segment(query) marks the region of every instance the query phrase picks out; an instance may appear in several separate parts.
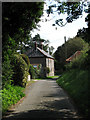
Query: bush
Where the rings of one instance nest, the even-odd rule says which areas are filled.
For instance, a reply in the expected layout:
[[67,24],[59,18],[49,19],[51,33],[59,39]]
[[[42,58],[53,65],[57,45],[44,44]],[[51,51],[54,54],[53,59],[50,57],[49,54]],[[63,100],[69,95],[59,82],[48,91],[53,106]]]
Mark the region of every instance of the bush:
[[87,69],[87,65],[88,67],[87,63],[87,59],[88,53],[86,51],[82,51],[82,54],[77,58],[72,61],[66,65],[65,66],[67,70],[74,69],[78,69],[76,68],[83,69]]
[[38,78],[38,72],[37,68],[34,68],[31,64],[30,67],[29,72],[31,76],[31,80],[32,79]]
[[30,72],[31,78],[31,79],[40,78],[41,77],[40,73],[41,71],[41,67],[40,65],[38,69],[33,67],[33,65],[30,65],[29,74]]
[[35,79],[35,71],[32,65],[30,65],[29,72],[31,76],[31,79]]
[[50,68],[49,67],[45,67],[44,70],[48,75],[50,72]]
[[25,96],[25,94],[21,91],[25,88],[21,88],[20,86],[12,86],[8,84],[9,85],[5,86],[7,87],[2,90],[2,112],[5,113],[11,105],[12,105],[18,102],[21,98]]
[[23,86],[25,87],[27,82],[27,79],[29,74],[29,70],[28,66],[24,60],[21,56],[22,55],[16,54],[13,56],[12,63],[14,67],[13,69],[14,71],[13,79],[14,81],[14,85],[18,85]]
[[27,55],[23,54],[20,54],[20,55],[24,60],[24,61],[27,63],[28,67],[30,67],[30,61]]
[[50,74],[48,73],[50,73],[50,68],[48,67],[46,67],[46,73]]
[[13,71],[13,67],[11,65],[11,61],[8,54],[5,54],[4,57],[4,61],[2,63],[2,85],[4,88],[7,84],[11,84],[12,82]]

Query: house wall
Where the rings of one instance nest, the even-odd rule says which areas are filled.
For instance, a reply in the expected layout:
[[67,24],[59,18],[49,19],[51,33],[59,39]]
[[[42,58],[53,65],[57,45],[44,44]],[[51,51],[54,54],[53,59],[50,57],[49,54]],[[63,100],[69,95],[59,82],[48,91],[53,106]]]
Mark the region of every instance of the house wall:
[[49,67],[50,71],[50,73],[46,75],[49,76],[54,76],[54,60],[50,58],[46,58],[46,67]]
[[[41,72],[41,76],[54,76],[54,60],[50,58],[44,58],[46,57],[42,58],[44,57],[38,58],[34,57],[36,58],[29,58],[30,60],[30,64],[34,65],[38,65],[41,64],[42,65]],[[46,67],[49,67],[50,71],[50,73],[48,75],[45,70]]]
[[46,66],[46,58],[40,57],[42,58],[38,58],[34,57],[36,58],[29,58],[30,60],[30,64],[34,65],[37,64],[35,65],[41,64],[42,65],[41,70],[41,76],[46,76],[46,74],[44,70],[44,69]]

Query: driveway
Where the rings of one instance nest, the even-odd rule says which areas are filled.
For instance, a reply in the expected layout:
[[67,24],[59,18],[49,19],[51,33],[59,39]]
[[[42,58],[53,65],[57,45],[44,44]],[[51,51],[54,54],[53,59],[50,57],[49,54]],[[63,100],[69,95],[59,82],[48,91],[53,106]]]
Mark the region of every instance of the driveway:
[[10,110],[6,117],[2,119],[8,120],[20,120],[31,119],[29,120],[37,119],[41,120],[45,119],[45,120],[49,119],[51,120],[53,119],[58,120],[62,120],[64,118],[70,119],[71,118],[79,118],[79,115],[77,114],[77,110],[76,110],[67,94],[64,91],[61,87],[57,84],[55,79],[42,79],[44,80],[39,80],[32,84],[33,85],[27,86],[25,93],[26,93],[26,96],[19,104],[15,105],[15,107]]

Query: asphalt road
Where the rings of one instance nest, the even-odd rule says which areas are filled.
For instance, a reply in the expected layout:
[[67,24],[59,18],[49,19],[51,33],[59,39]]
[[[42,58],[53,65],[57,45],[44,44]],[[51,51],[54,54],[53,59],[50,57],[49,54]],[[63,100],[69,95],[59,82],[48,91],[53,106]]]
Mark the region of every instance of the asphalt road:
[[38,119],[41,120],[45,119],[46,120],[48,119],[53,120],[53,119],[58,120],[63,120],[61,119],[67,118],[69,120],[75,118],[79,119],[79,114],[78,116],[77,111],[73,105],[70,98],[68,96],[60,86],[58,86],[55,79],[46,79],[42,80],[39,80],[34,83],[31,85],[27,87],[25,93],[26,93],[26,97],[18,104],[13,108],[11,109],[5,118],[2,118],[6,120],[8,119],[11,120],[27,120],[27,119],[31,120],[35,119],[36,120]]

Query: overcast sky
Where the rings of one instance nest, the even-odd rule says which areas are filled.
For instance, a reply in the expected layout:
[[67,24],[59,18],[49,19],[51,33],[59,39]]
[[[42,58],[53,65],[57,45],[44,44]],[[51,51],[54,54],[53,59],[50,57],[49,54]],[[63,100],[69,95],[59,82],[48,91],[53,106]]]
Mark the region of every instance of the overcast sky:
[[[42,27],[38,28],[40,29],[40,31],[36,30],[33,30],[32,35],[33,38],[36,34],[40,34],[40,37],[46,40],[49,40],[50,42],[50,46],[52,46],[56,49],[54,51],[56,50],[58,46],[62,45],[64,42],[64,36],[66,36],[66,39],[75,37],[77,33],[78,29],[82,29],[84,26],[86,29],[87,25],[85,21],[85,17],[88,16],[84,13],[82,17],[76,20],[71,23],[66,24],[64,27],[57,26],[57,31],[54,26],[51,25],[54,23],[55,18],[54,18],[51,20],[50,19],[53,17],[51,16],[48,18],[47,17],[46,11],[45,13],[44,11],[44,16],[42,17],[40,22],[38,24]],[[51,21],[46,22],[42,22],[43,19],[44,21],[46,17],[48,19],[50,20]],[[44,10],[48,7],[45,5],[44,8]],[[66,15],[61,16],[64,18],[65,16]]]

